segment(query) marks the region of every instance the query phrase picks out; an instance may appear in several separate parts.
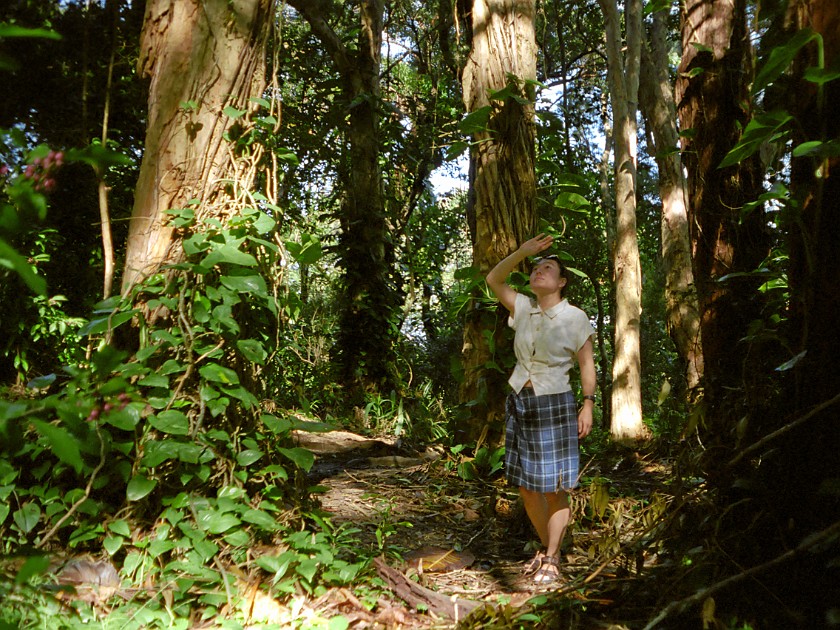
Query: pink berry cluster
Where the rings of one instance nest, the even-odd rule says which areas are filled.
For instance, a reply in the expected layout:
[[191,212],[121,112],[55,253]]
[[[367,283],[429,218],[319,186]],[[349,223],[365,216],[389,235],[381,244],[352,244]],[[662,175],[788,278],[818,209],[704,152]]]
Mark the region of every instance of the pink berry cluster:
[[36,191],[49,193],[55,189],[56,181],[54,177],[56,170],[64,164],[64,153],[61,151],[51,151],[43,157],[34,158],[32,162],[28,164],[24,172],[24,178],[31,180]]
[[105,402],[93,408],[87,418],[87,421],[93,421],[115,409],[122,410],[126,407],[131,400],[130,396],[123,392],[118,395],[114,401],[110,402]]

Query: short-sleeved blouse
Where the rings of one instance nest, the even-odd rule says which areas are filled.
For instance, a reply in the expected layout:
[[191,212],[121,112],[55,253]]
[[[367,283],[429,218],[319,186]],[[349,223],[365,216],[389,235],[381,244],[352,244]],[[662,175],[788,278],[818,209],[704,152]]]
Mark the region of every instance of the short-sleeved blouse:
[[564,300],[544,312],[535,300],[523,294],[517,294],[513,314],[508,323],[515,331],[514,347],[517,364],[508,382],[517,394],[530,379],[535,395],[562,393],[570,390],[569,373],[578,352],[594,332],[586,313]]

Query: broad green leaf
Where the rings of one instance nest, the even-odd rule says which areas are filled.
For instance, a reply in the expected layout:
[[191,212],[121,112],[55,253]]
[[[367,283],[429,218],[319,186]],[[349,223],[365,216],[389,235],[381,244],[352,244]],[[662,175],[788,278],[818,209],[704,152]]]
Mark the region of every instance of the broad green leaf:
[[246,530],[236,530],[225,534],[224,539],[226,543],[235,547],[244,547],[249,545],[251,541],[251,538],[249,534]]
[[229,244],[223,244],[218,246],[208,253],[206,257],[203,259],[201,264],[206,267],[211,268],[217,264],[224,263],[249,267],[257,266],[257,260],[250,254],[241,251],[237,248]]
[[840,77],[840,69],[834,68],[823,69],[812,67],[807,69],[803,74],[804,79],[810,82],[820,85],[836,80]]
[[242,520],[259,526],[264,529],[272,531],[279,529],[281,527],[274,518],[265,511],[251,508],[243,512],[241,515]]
[[236,342],[237,347],[249,361],[262,365],[267,357],[268,354],[262,342],[254,339],[241,339]]
[[157,484],[157,480],[147,478],[141,475],[136,475],[130,479],[127,485],[126,494],[128,501],[138,501],[150,494]]
[[766,61],[758,71],[752,87],[753,94],[758,93],[773,82],[786,71],[801,48],[813,40],[820,38],[820,35],[808,29],[803,29],[795,34],[787,44],[773,47]]
[[130,404],[123,409],[114,411],[104,415],[103,420],[108,424],[122,430],[129,431],[133,430],[136,426],[140,419],[140,414],[139,410]]
[[42,277],[36,274],[27,260],[1,238],[0,239],[0,267],[5,267],[16,272],[27,286],[35,293],[42,296],[46,296],[47,290],[46,280]]
[[258,566],[268,572],[274,574],[275,578],[282,578],[288,570],[292,562],[297,559],[297,554],[291,551],[288,551],[278,556],[260,556],[254,561]]
[[261,414],[261,419],[265,426],[273,433],[277,435],[282,435],[288,433],[292,426],[291,421],[286,418],[279,418],[270,414]]
[[285,244],[287,250],[298,263],[305,264],[315,264],[323,255],[321,244],[317,237],[305,233],[300,236],[300,242],[292,241],[286,241]]
[[78,335],[84,337],[93,334],[99,334],[105,332],[110,329],[112,330],[131,320],[137,311],[132,310],[128,311],[118,312],[108,316],[92,319],[80,329]]
[[188,435],[190,425],[188,417],[181,411],[170,409],[148,417],[148,422],[155,428],[165,433],[176,435]]
[[52,451],[59,459],[73,468],[77,473],[81,472],[83,465],[78,442],[72,434],[62,427],[56,426],[38,419],[33,419],[32,424],[41,435],[45,437]]
[[480,108],[466,115],[459,123],[459,131],[463,134],[468,136],[487,131],[487,128],[492,110],[492,107],[488,105]]
[[13,24],[4,23],[0,25],[0,39],[5,38],[39,38],[55,40],[61,40],[62,36],[58,33],[51,30],[40,28],[28,28]]
[[306,472],[310,470],[315,461],[315,457],[313,453],[307,449],[299,447],[295,447],[293,448],[278,448],[279,452],[289,459]]
[[131,534],[130,527],[127,521],[120,519],[107,523],[107,529],[112,532],[126,538],[130,538]]
[[28,534],[36,527],[41,515],[41,509],[36,503],[30,502],[24,505],[13,513],[13,520],[24,534]]
[[227,116],[232,119],[237,119],[242,117],[248,110],[241,110],[236,108],[232,106],[227,106],[223,109],[223,113]]
[[50,564],[51,560],[49,556],[45,555],[34,555],[27,558],[22,567],[20,568],[15,576],[15,584],[23,584],[27,582],[36,575],[41,574],[46,572]]
[[248,449],[238,453],[236,457],[237,462],[240,466],[247,467],[259,460],[263,455],[262,451],[255,449]]
[[166,375],[158,374],[151,374],[140,379],[137,384],[141,386],[148,387],[169,388],[169,380]]
[[167,440],[158,441],[156,440],[148,440],[143,445],[143,456],[141,461],[142,465],[149,468],[153,468],[170,459],[178,459],[180,450],[178,442]]
[[267,287],[265,281],[261,275],[251,275],[249,276],[221,276],[220,281],[222,285],[234,291],[253,294],[263,297],[267,297]]
[[111,556],[115,555],[123,546],[124,538],[117,536],[106,536],[103,541],[103,547],[107,553]]
[[199,372],[203,378],[209,381],[227,384],[239,384],[239,378],[236,372],[229,368],[220,365],[216,363],[208,363],[200,368]]
[[305,578],[309,582],[311,583],[318,570],[319,566],[318,560],[314,558],[306,558],[301,560],[301,561],[295,569],[298,574]]
[[208,531],[213,534],[220,534],[240,525],[242,521],[232,514],[228,513],[223,514],[215,511],[207,511],[200,514],[198,519],[199,525]]

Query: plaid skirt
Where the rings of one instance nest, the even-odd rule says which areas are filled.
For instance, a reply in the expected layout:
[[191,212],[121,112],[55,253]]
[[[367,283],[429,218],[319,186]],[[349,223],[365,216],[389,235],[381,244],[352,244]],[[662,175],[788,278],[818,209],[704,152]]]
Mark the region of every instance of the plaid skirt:
[[577,414],[574,395],[571,391],[562,393],[536,396],[531,388],[523,388],[519,394],[509,393],[506,402],[506,426],[505,463],[506,479],[511,485],[539,492],[555,492],[561,489],[568,490],[578,486],[579,460]]

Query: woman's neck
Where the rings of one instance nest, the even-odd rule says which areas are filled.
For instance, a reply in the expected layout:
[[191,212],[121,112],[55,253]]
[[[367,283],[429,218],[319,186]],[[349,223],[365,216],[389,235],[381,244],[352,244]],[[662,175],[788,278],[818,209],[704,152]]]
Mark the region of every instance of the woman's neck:
[[538,304],[542,310],[546,310],[551,308],[555,306],[561,302],[563,298],[559,293],[555,292],[548,294],[540,295],[536,295]]

